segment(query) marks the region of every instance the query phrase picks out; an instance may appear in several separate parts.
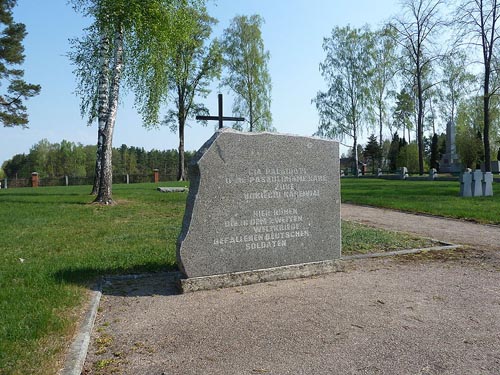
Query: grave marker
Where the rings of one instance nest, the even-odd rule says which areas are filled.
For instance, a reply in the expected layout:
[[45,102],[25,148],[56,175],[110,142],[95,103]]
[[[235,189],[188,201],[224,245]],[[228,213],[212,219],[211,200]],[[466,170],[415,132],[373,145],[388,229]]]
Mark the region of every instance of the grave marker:
[[482,187],[483,196],[493,196],[493,189],[492,185],[493,181],[493,176],[492,172],[487,172],[483,174]]
[[472,195],[472,174],[470,171],[466,171],[461,174],[460,179],[460,196],[463,197],[471,197]]
[[483,194],[482,188],[483,172],[480,170],[475,170],[472,174],[472,195],[473,197],[482,196]]
[[[191,182],[182,229],[178,243],[177,253],[178,265],[186,279],[182,280],[183,291],[189,291],[210,288],[202,282],[192,286],[201,279],[213,287],[244,284],[257,281],[296,277],[317,273],[326,268],[331,272],[339,266],[333,261],[341,257],[340,224],[340,187],[338,143],[321,139],[272,133],[244,133],[222,128],[200,150],[195,157],[189,170]],[[219,278],[214,281],[214,274]]]

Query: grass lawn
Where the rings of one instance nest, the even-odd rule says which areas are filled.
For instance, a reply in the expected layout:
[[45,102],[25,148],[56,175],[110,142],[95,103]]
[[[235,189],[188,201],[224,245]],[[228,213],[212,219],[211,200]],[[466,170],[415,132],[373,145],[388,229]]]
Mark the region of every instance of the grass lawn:
[[426,213],[442,216],[476,221],[482,223],[500,224],[500,183],[493,183],[494,197],[473,197],[467,198],[459,197],[459,182],[431,181],[416,181],[345,178],[341,180],[342,202],[371,205],[379,207],[392,208],[406,211]]
[[[91,204],[90,186],[30,188],[0,190],[0,374],[54,374],[60,368],[64,350],[74,332],[79,313],[86,300],[89,285],[100,275],[171,270],[175,268],[175,247],[184,211],[186,194],[166,194],[157,192],[155,184],[114,185],[114,197],[118,202],[117,206],[103,207]],[[426,246],[427,242],[410,237],[367,228],[356,224],[343,223],[343,252],[347,254]],[[184,183],[169,183],[168,186],[184,186]]]

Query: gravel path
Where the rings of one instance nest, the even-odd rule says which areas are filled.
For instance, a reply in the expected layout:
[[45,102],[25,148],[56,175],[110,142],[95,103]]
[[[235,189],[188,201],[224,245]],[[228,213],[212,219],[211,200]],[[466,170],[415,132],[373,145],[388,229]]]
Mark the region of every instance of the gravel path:
[[[140,279],[115,282],[104,290],[83,374],[130,374],[167,375],[213,374],[403,374],[500,375],[500,252],[498,248],[498,228],[387,211],[343,205],[343,217],[377,226],[390,225],[390,229],[405,230],[442,240],[480,246],[470,247],[451,251],[390,258],[353,260],[346,262],[345,272],[306,279],[284,281],[187,294],[177,295],[168,274],[158,274]],[[486,237],[490,239],[476,242],[472,239]]]
[[480,248],[500,250],[500,226],[482,225],[464,221],[447,219],[431,216],[410,214],[398,211],[377,208],[365,206],[358,206],[350,204],[342,204],[342,218],[348,220],[353,221],[380,228],[412,233],[450,243],[469,245]]

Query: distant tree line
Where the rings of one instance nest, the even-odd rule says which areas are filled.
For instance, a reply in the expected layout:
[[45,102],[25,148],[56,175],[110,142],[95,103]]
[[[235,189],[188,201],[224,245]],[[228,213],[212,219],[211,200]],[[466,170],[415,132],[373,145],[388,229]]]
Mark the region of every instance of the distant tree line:
[[[20,178],[29,178],[32,172],[38,172],[41,178],[60,178],[65,176],[83,178],[93,178],[95,173],[96,145],[85,145],[64,140],[59,143],[51,143],[47,140],[43,139],[33,146],[27,154],[17,154],[2,164],[3,175],[10,179]],[[172,150],[161,151],[155,149],[148,151],[141,147],[128,146],[124,144],[117,148],[113,148],[113,162],[112,166],[114,175],[139,175],[143,176],[152,175],[154,169],[158,169],[163,179],[176,180],[178,164],[178,150]],[[195,152],[187,151],[185,157],[186,165],[190,161]]]
[[[398,152],[407,155],[400,157],[418,165],[415,171],[422,175],[426,168],[436,167],[439,147],[435,145],[431,154],[430,144],[450,122],[456,127],[456,148],[464,168],[483,164],[486,171],[491,170],[490,162],[500,155],[500,74],[500,24],[500,0],[462,0],[453,3],[442,0],[402,0],[400,9],[381,29],[337,27],[322,41],[326,59],[320,64],[320,71],[326,83],[326,90],[318,92],[313,101],[317,108],[320,120],[317,135],[329,138],[352,141],[354,165],[358,165],[358,159],[366,159],[364,147],[358,148],[359,138],[364,131],[377,134],[378,139],[370,138],[368,154],[372,164],[374,155],[378,158],[376,164],[382,168],[389,159],[387,144],[394,143],[391,153],[395,153],[395,134],[402,139]],[[375,153],[374,141],[387,152]],[[389,165],[395,168],[394,159]]]

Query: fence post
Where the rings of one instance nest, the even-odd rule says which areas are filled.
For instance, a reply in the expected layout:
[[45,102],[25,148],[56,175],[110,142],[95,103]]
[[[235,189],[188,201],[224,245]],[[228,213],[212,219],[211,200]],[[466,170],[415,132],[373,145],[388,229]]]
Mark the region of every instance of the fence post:
[[158,183],[159,181],[159,169],[155,169],[153,170],[154,172],[154,183]]
[[67,175],[65,175],[65,185],[68,186],[69,186],[69,179]]
[[39,186],[39,177],[37,172],[32,172],[31,177],[32,175],[32,187],[36,188],[37,187]]
[[126,184],[128,185],[130,181],[129,176],[129,174],[126,174]]

